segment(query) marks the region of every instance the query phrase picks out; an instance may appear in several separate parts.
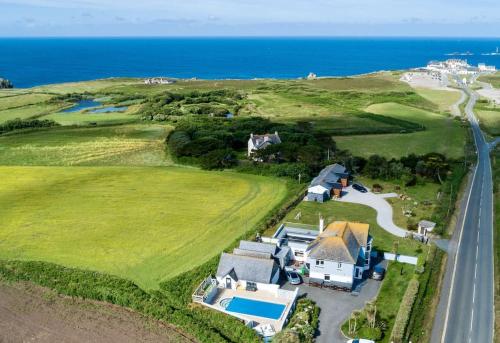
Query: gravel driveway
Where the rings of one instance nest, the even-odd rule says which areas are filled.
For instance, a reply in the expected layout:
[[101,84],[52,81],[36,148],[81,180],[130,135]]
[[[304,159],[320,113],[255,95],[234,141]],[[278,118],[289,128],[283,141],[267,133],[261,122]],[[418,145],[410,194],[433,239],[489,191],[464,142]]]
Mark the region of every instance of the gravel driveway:
[[[353,310],[358,309],[362,309],[366,303],[376,297],[381,284],[381,282],[369,279],[364,282],[359,295],[355,296],[350,293],[315,287],[305,284],[299,285],[299,295],[305,295],[312,300],[316,302],[321,309],[319,320],[319,333],[316,339],[316,343],[345,343],[347,340],[340,331],[340,326],[350,315]],[[293,290],[297,287],[287,283],[283,287],[284,289]]]
[[408,231],[395,225],[393,222],[393,211],[392,207],[384,198],[397,197],[397,193],[375,194],[369,191],[366,193],[362,193],[353,189],[352,186],[346,187],[343,192],[343,196],[339,199],[333,201],[362,204],[371,207],[377,211],[377,218],[376,218],[378,225],[388,232],[399,237],[405,237]]

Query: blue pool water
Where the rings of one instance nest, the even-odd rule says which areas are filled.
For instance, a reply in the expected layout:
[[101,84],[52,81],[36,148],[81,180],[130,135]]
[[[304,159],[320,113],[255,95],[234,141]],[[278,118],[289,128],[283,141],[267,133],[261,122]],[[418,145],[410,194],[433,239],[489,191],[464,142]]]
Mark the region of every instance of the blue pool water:
[[246,79],[259,77],[270,78],[288,78],[305,77],[310,71],[320,76],[339,76],[423,66],[430,60],[450,58],[449,53],[471,51],[474,55],[464,57],[472,64],[482,62],[500,67],[500,56],[485,56],[481,54],[494,51],[500,44],[500,38],[483,39],[478,38],[308,38],[254,38],[0,38],[0,76],[11,80],[15,87],[28,87],[44,84],[112,77],[140,77],[161,76],[187,78],[194,77],[207,79],[228,78]]
[[98,102],[91,100],[81,100],[72,107],[65,110],[62,112],[71,113],[78,112],[83,110],[91,108],[100,106],[102,104]]
[[255,300],[237,297],[234,297],[226,308],[227,311],[239,313],[249,315],[268,318],[276,320],[280,318],[285,308],[285,305]]

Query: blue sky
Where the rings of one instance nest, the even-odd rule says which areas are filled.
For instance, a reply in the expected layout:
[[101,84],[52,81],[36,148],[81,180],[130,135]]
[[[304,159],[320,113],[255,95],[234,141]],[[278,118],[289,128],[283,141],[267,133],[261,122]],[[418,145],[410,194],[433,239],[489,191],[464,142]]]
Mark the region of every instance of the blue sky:
[[463,36],[500,36],[500,1],[496,0],[309,0],[128,0],[0,0],[0,36],[240,36],[321,36]]

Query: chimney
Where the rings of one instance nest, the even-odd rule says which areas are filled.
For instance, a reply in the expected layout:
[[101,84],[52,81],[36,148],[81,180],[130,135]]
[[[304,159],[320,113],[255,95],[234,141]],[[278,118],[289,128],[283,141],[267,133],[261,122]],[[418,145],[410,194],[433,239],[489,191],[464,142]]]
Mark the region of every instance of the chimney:
[[250,137],[253,138],[254,134],[252,133],[251,132]]
[[321,215],[320,217],[319,222],[319,230],[320,234],[322,234],[324,230],[324,219]]
[[275,135],[278,136],[278,131],[275,131]]

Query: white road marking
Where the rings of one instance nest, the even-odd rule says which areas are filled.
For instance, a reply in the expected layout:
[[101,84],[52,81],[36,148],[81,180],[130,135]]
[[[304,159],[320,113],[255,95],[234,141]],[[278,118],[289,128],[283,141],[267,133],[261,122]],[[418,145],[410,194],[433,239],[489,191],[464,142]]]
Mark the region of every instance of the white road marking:
[[[475,302],[475,297],[476,285],[474,282],[473,289],[473,305]],[[477,264],[476,265],[477,267]]]

